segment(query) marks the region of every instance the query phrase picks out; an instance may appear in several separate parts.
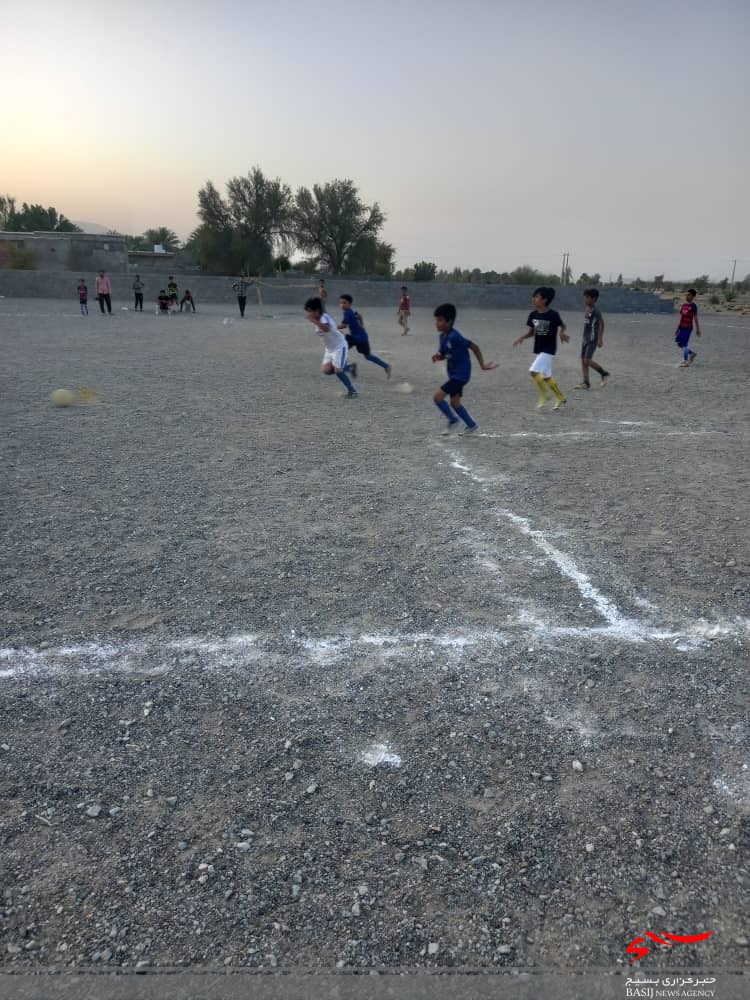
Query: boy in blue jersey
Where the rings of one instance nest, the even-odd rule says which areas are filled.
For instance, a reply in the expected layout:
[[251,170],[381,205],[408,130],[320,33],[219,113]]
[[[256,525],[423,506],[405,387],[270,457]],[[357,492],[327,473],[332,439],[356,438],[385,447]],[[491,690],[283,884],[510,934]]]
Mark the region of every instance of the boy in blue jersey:
[[[380,358],[371,352],[368,335],[361,321],[360,315],[354,311],[352,306],[353,300],[352,296],[348,294],[343,294],[338,301],[343,313],[342,322],[337,326],[340,331],[347,329],[349,331],[345,336],[349,349],[355,349],[369,361],[384,369],[387,377],[391,377],[391,366]],[[352,375],[356,378],[356,365],[349,365]]]
[[324,341],[324,353],[321,370],[324,374],[329,375],[335,374],[347,389],[347,398],[356,398],[358,394],[347,374],[348,367],[347,363],[348,347],[345,339],[338,329],[332,317],[326,312],[320,298],[316,297],[307,300],[304,307],[307,319],[315,326],[318,334]]
[[497,368],[496,362],[484,362],[481,350],[478,345],[465,338],[454,326],[457,311],[453,304],[447,303],[437,307],[434,312],[436,328],[439,334],[439,351],[432,356],[433,363],[446,360],[448,379],[434,394],[433,398],[437,408],[449,419],[442,436],[450,436],[458,429],[459,419],[464,422],[463,436],[471,435],[478,430],[478,426],[462,403],[463,392],[471,377],[471,364],[470,351],[475,355],[482,369],[488,371]]
[[532,300],[534,307],[527,320],[527,332],[519,337],[513,343],[513,347],[517,346],[527,339],[533,337],[535,359],[529,370],[530,375],[537,385],[539,395],[536,408],[543,408],[549,398],[547,388],[551,390],[556,400],[553,409],[557,410],[566,403],[566,399],[553,376],[552,367],[557,350],[557,336],[564,343],[571,339],[566,332],[566,326],[558,311],[549,308],[555,294],[555,289],[542,285],[534,291]]

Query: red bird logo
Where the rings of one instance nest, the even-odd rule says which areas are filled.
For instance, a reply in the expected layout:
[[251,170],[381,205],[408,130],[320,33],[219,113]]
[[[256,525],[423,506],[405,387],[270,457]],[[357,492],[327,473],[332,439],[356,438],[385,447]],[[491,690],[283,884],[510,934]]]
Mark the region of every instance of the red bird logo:
[[[671,947],[673,943],[695,943],[706,940],[710,937],[713,931],[710,931],[703,934],[695,935],[677,935],[661,932],[662,938],[652,932],[645,932],[644,936],[638,937],[631,942],[625,952],[636,955],[630,962],[630,965],[644,957],[649,953],[650,949],[644,946],[645,938],[647,937],[658,943]],[[669,939],[664,941],[663,937]]]

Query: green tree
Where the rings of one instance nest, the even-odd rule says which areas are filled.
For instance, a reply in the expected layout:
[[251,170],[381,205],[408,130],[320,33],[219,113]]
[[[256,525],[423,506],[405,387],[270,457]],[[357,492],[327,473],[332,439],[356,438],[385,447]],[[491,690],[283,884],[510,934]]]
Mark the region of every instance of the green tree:
[[347,261],[346,274],[374,275],[386,278],[392,278],[394,271],[394,265],[395,249],[392,245],[378,240],[373,235],[362,238],[352,249]]
[[622,273],[620,273],[615,283],[615,287],[622,288],[624,283]]
[[694,287],[699,294],[704,294],[708,289],[710,282],[709,275],[705,274],[697,277],[691,282],[691,287]]
[[24,202],[20,210],[15,208],[15,199],[9,196],[4,196],[0,201],[0,217],[3,223],[3,227],[9,231],[24,232],[81,232],[82,230],[53,207],[44,208],[41,204],[31,204]]
[[299,249],[315,257],[328,273],[339,274],[345,272],[350,257],[356,248],[364,239],[377,237],[386,219],[377,202],[370,206],[363,202],[354,183],[348,179],[338,179],[323,185],[314,184],[312,191],[302,186],[296,194],[293,215],[293,236]]
[[227,205],[231,228],[239,235],[247,263],[248,273],[260,273],[271,268],[274,255],[285,254],[291,249],[292,213],[293,202],[291,189],[278,178],[272,180],[266,177],[258,166],[251,169],[246,177],[231,178],[227,183]]
[[422,261],[415,264],[413,268],[413,280],[416,282],[427,282],[435,280],[437,269],[436,263]]
[[176,252],[180,246],[179,240],[175,232],[164,226],[147,229],[141,236],[146,243],[148,249],[153,250],[153,245],[161,245],[168,252]]

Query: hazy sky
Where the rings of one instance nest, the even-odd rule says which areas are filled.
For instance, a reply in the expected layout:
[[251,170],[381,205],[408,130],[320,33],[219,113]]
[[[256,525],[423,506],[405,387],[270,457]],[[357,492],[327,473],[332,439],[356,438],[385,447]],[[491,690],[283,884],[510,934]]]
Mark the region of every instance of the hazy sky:
[[574,271],[675,276],[726,275],[735,256],[741,276],[750,271],[747,203],[750,3],[746,0],[598,0],[436,0],[318,1],[192,0],[2,0],[4,51],[0,66],[0,192],[55,206],[66,215],[134,233],[165,224],[185,238],[196,224],[197,189],[209,178],[219,186],[254,165],[296,187],[335,178],[352,177],[366,201],[378,200],[388,217],[383,237],[396,246],[399,267],[424,259],[452,266],[505,270],[523,262],[559,270],[561,252],[569,250]]

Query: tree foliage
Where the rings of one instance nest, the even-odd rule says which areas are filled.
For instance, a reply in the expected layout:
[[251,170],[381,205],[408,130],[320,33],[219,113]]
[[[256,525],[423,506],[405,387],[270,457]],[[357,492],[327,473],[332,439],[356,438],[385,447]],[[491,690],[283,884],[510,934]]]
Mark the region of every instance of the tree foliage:
[[0,227],[4,230],[12,232],[82,232],[80,228],[51,206],[46,208],[40,204],[31,204],[24,202],[20,210],[16,208],[15,198],[7,195],[0,197]]
[[362,201],[357,188],[350,179],[332,181],[323,185],[315,184],[311,190],[302,186],[296,194],[293,216],[293,235],[296,246],[303,252],[316,258],[320,266],[331,273],[338,274],[346,272],[351,258],[356,259],[356,251],[364,252],[367,239],[376,239],[386,219],[377,202],[369,206]]

